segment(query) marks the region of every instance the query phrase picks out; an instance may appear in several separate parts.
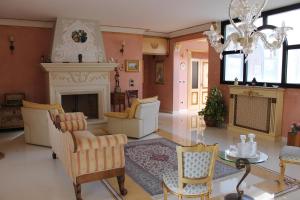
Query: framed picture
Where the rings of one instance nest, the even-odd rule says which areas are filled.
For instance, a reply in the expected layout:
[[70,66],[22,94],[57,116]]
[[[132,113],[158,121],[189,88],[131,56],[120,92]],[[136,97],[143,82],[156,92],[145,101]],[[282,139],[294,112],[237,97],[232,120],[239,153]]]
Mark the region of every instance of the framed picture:
[[164,84],[164,62],[160,61],[161,62],[156,62],[155,67],[155,83],[158,84]]
[[126,60],[125,63],[126,69],[125,67],[126,72],[139,72],[139,60]]

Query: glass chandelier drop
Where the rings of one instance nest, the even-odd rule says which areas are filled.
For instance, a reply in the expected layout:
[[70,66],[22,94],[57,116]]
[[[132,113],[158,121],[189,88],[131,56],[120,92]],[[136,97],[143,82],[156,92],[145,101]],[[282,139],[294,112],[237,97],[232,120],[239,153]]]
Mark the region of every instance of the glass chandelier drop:
[[[223,44],[220,40],[224,37],[220,33],[216,32],[215,27],[212,25],[209,31],[205,31],[204,34],[208,36],[209,41],[212,47],[220,54],[220,58],[222,59],[222,52],[233,42],[236,50],[241,50],[246,57],[253,52],[256,46],[258,39],[262,40],[266,49],[273,51],[280,48],[286,37],[286,32],[293,29],[290,27],[286,27],[283,22],[282,27],[278,27],[274,29],[272,34],[267,39],[267,35],[260,31],[258,31],[256,26],[254,25],[256,20],[259,18],[263,9],[267,5],[268,0],[264,0],[261,4],[256,3],[252,5],[249,5],[248,0],[231,0],[229,8],[229,18],[230,22],[236,31],[229,35]],[[238,24],[234,22],[233,18],[237,18],[241,21]],[[241,47],[238,49],[239,45]]]

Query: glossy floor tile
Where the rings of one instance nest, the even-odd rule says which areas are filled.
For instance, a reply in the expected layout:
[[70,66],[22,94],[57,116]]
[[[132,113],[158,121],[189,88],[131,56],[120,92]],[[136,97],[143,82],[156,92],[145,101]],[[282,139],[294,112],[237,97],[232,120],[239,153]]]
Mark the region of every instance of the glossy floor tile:
[[[75,199],[72,182],[66,174],[59,160],[52,160],[50,147],[48,148],[25,144],[22,131],[15,131],[11,132],[0,132],[0,152],[4,152],[6,156],[0,162],[0,200],[41,200],[70,200]],[[206,128],[202,120],[194,113],[181,113],[173,115],[167,114],[160,114],[159,119],[159,127],[162,133],[165,132],[169,134],[162,135],[176,142],[187,145],[200,142],[212,144],[219,143],[221,149],[226,149],[231,144],[237,143],[240,140],[238,134],[230,133],[225,129],[213,128]],[[284,144],[284,141],[274,141],[264,140],[257,138],[259,150],[266,152],[269,156],[268,161],[260,165],[279,172],[279,162],[278,155],[280,150]],[[113,198],[102,182],[95,182],[82,185],[82,195],[85,200],[109,200]],[[216,197],[229,192],[233,191],[242,174],[239,174],[222,180],[214,181],[213,194]],[[246,180],[244,187],[251,191],[251,185],[262,183],[264,180],[257,176],[251,175]],[[286,174],[291,177],[300,179],[300,166],[296,166],[288,165]],[[143,190],[135,185],[126,198],[131,200],[140,199],[141,197],[138,192]],[[296,191],[283,196],[277,199],[299,199],[300,192]],[[142,139],[158,138],[160,136],[153,134]],[[262,192],[256,195],[261,199],[268,194]],[[126,184],[134,184],[128,178]],[[146,195],[141,199],[147,199]],[[101,131],[98,131],[97,134],[101,134]],[[259,188],[253,190],[257,192]],[[175,198],[170,196],[170,200]]]

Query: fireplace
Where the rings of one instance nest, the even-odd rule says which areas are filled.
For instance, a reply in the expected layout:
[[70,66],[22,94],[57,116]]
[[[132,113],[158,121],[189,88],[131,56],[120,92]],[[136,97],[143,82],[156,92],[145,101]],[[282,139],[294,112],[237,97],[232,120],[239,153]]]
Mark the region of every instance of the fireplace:
[[48,73],[49,79],[49,91],[50,103],[61,103],[66,112],[70,112],[79,111],[88,116],[88,124],[96,124],[105,122],[104,113],[110,111],[110,73],[118,65],[115,63],[42,63],[42,65]]
[[67,112],[83,112],[88,118],[89,119],[98,119],[98,114],[99,116],[98,109],[98,94],[72,94],[68,95],[62,95],[61,99],[62,105],[66,113]]

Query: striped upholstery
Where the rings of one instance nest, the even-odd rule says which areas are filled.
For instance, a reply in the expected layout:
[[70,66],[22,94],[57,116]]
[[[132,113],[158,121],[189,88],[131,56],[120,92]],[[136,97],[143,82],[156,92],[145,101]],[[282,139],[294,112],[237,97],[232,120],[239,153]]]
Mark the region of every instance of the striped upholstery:
[[[127,135],[118,135],[96,136],[91,133],[87,130],[87,123],[83,114],[84,113],[68,113],[66,114],[59,114],[56,118],[56,124],[60,124],[60,131],[53,132],[50,136],[51,143],[53,150],[58,156],[58,157],[62,162],[68,174],[72,179],[75,184],[78,176],[114,169],[125,168],[124,146],[127,142]],[[60,134],[59,132],[64,132],[64,134]]]
[[56,116],[56,123],[55,123],[58,128],[61,129],[62,132],[71,131],[86,130],[87,128],[87,124],[86,119],[83,113],[79,112],[75,113],[70,113],[60,114]]

